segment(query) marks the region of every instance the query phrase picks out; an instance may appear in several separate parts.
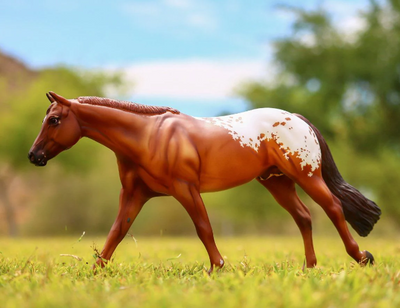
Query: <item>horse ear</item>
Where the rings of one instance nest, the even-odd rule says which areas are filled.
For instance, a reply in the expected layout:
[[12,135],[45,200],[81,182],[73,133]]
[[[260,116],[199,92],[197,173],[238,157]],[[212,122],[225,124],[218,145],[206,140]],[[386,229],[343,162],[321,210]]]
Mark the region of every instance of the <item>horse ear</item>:
[[67,99],[59,95],[54,92],[50,91],[48,94],[58,103],[62,104],[68,107],[72,106],[71,105],[71,102]]
[[50,93],[46,93],[47,98],[48,98],[51,103],[55,102],[55,100],[51,95]]

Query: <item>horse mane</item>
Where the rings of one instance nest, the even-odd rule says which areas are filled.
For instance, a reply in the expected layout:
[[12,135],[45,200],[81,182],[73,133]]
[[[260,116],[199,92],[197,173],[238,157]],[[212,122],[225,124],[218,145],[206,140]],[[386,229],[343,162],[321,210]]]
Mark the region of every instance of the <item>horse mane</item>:
[[178,110],[168,107],[149,106],[126,101],[122,101],[106,98],[97,97],[91,96],[82,96],[77,99],[80,104],[87,104],[112,108],[117,109],[128,112],[145,115],[156,115],[163,114],[167,112],[170,112],[174,114],[179,114],[180,112]]

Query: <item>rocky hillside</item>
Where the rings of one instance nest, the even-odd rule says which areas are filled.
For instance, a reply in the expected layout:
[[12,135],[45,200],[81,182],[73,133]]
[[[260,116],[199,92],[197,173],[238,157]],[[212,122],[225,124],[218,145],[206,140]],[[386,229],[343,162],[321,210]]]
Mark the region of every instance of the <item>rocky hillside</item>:
[[13,57],[4,53],[0,49],[0,110],[3,108],[7,100],[7,98],[17,91],[22,91],[28,87],[31,81],[37,76],[37,72],[28,68],[25,64]]

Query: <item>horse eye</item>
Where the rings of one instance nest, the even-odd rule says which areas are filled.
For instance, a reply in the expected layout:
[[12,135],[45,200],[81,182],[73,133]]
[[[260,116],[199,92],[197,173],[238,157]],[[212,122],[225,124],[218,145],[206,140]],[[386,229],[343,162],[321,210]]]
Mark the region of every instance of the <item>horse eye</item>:
[[55,117],[51,117],[49,120],[49,124],[51,125],[55,125],[59,124],[59,118]]

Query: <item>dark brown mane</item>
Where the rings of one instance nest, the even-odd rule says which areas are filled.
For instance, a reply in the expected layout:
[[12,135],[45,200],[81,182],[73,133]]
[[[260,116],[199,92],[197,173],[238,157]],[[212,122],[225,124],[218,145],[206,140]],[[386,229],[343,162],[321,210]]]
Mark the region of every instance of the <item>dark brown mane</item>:
[[168,107],[148,106],[130,102],[126,101],[120,101],[112,99],[106,98],[85,96],[78,98],[78,102],[82,104],[87,104],[107,107],[121,110],[133,113],[141,114],[146,115],[156,115],[163,114],[169,112],[176,114],[180,113],[178,110]]

